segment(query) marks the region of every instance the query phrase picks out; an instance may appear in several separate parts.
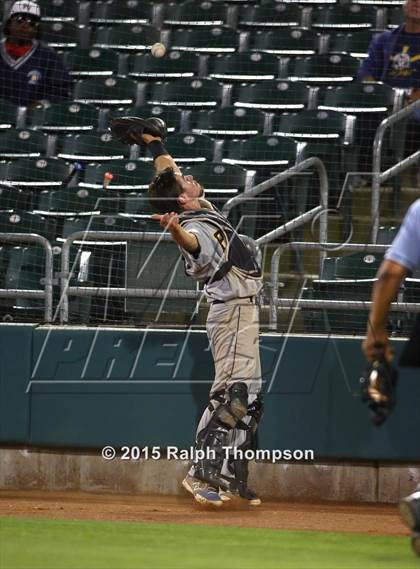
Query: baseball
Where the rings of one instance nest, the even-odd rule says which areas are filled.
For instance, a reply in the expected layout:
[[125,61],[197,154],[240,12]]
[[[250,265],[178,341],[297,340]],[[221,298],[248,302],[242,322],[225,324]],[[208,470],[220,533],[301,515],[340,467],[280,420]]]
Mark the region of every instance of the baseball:
[[165,47],[162,43],[158,42],[157,41],[151,48],[151,52],[154,57],[160,58],[164,56],[166,52],[166,48]]

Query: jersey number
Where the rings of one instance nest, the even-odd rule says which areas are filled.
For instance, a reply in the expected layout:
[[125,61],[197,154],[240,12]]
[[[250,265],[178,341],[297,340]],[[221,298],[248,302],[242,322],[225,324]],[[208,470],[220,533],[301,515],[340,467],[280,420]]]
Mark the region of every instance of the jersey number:
[[214,238],[217,240],[221,247],[224,252],[226,248],[226,244],[224,235],[222,231],[221,230],[217,230],[214,234]]

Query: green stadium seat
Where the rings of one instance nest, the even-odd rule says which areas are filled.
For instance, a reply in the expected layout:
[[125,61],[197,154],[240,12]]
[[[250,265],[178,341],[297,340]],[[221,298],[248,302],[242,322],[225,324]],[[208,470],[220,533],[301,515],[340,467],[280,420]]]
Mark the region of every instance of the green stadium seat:
[[176,107],[156,105],[149,105],[145,104],[121,109],[112,109],[110,116],[114,117],[121,116],[138,116],[147,118],[150,117],[158,117],[165,121],[168,133],[173,133],[181,130],[182,111]]
[[58,21],[51,21],[49,22],[43,22],[42,27],[42,33],[43,41],[53,48],[58,49],[68,49],[75,48],[81,45],[82,41],[82,32],[85,31],[84,26],[80,26],[74,22]]
[[75,86],[74,98],[76,102],[96,105],[111,106],[117,105],[121,107],[135,104],[137,99],[137,83],[129,78],[113,76],[112,77],[102,78],[99,77],[78,81]]
[[99,76],[108,76],[119,73],[119,54],[115,51],[110,49],[88,48],[77,48],[72,51],[65,53],[64,60],[68,67],[70,75],[76,78]]
[[96,32],[95,39],[93,43],[93,47],[109,49],[115,49],[119,51],[142,51],[149,50],[153,44],[160,41],[160,32],[152,26],[146,25],[121,24],[111,27],[99,27]]
[[358,59],[346,54],[322,54],[320,55],[314,55],[307,57],[298,57],[290,64],[289,80],[298,81],[303,81],[313,84],[331,84],[352,82],[357,74],[360,64]]
[[148,101],[149,105],[173,106],[186,108],[197,107],[216,107],[221,104],[223,86],[214,79],[205,78],[201,79],[196,78],[192,79],[186,78],[182,78],[171,82],[161,83],[157,83],[152,86]]
[[209,76],[214,79],[227,82],[236,81],[245,81],[272,80],[279,77],[280,67],[280,61],[276,55],[261,52],[250,51],[246,52],[236,53],[226,55],[222,54],[214,56],[210,59],[210,69]]
[[54,191],[46,190],[40,192],[37,207],[33,212],[44,216],[63,217],[72,217],[82,215],[88,215],[110,213],[118,213],[119,205],[118,198],[118,194],[108,192],[102,189],[74,188],[67,188]]
[[211,161],[214,159],[216,143],[212,138],[203,134],[179,134],[181,133],[168,136],[165,146],[170,154],[178,164],[189,164],[207,161],[207,160]]
[[76,132],[97,130],[98,124],[98,110],[92,105],[85,103],[73,101],[65,101],[67,102],[57,103],[50,106],[41,106],[37,107],[30,113],[28,118],[32,128],[46,132],[53,132],[57,133],[62,132]]
[[399,230],[399,226],[380,226],[378,229],[377,244],[382,244],[387,245],[392,243],[397,234]]
[[[5,211],[11,212],[14,211],[22,211],[27,210],[31,208],[31,203],[32,197],[30,193],[26,191],[1,182],[0,183],[0,211],[4,212]],[[0,171],[2,166],[0,163]]]
[[307,107],[309,100],[310,89],[304,82],[291,82],[280,80],[269,81],[252,84],[242,84],[236,88],[236,93],[234,97],[234,106],[249,108],[255,108],[263,110],[298,110]]
[[109,0],[105,2],[94,3],[92,16],[90,18],[91,23],[100,25],[109,24],[121,24],[123,23],[132,25],[136,24],[150,24],[153,20],[153,3],[145,2],[138,0]]
[[38,131],[25,129],[12,129],[0,132],[0,159],[4,159],[30,157],[38,157],[45,156],[47,152],[48,137],[43,133]]
[[1,181],[20,188],[34,189],[60,187],[63,181],[69,173],[69,165],[57,158],[41,158],[35,159],[27,158],[23,158],[12,162],[2,164],[0,171]]
[[239,28],[249,28],[254,29],[260,27],[268,28],[277,27],[298,27],[303,25],[302,16],[302,11],[300,6],[289,4],[272,2],[264,5],[260,5],[246,6],[240,10],[238,25]]
[[12,103],[6,100],[0,100],[0,130],[7,129],[17,126],[16,125],[18,114],[18,107]]
[[[281,137],[263,135],[249,138],[248,140],[232,140],[227,146],[226,157],[222,159],[222,163],[238,165],[256,171],[255,184],[274,176],[278,173],[294,166],[299,159],[299,144],[293,140]],[[241,207],[241,213],[247,216],[244,232],[253,237],[266,233],[286,220],[291,218],[290,199],[289,193],[292,189],[294,181],[277,185]],[[231,210],[231,216],[237,216],[237,207]]]
[[191,132],[198,134],[205,134],[217,137],[230,137],[243,138],[264,133],[266,117],[265,113],[257,109],[248,109],[241,107],[230,106],[212,111],[199,111],[192,115],[190,119],[192,125]]
[[213,26],[229,25],[229,11],[227,6],[223,4],[214,4],[213,2],[205,0],[200,2],[196,0],[188,0],[181,3],[172,2],[164,4],[163,23],[164,26],[188,27],[197,26]]
[[325,7],[321,6],[312,9],[311,22],[312,28],[320,29],[324,31],[333,29],[348,30],[359,30],[362,28],[377,28],[377,23],[378,9],[373,6],[363,6],[359,4],[351,4],[347,5],[338,5]]
[[231,53],[237,50],[239,46],[239,33],[234,29],[227,26],[220,26],[209,28],[176,29],[171,32],[170,44],[171,50],[180,50],[193,51],[201,53]]
[[292,28],[286,27],[273,30],[259,30],[253,33],[250,39],[251,43],[250,49],[256,51],[286,56],[307,55],[313,55],[319,50],[319,34],[315,31],[302,28]]
[[390,29],[396,28],[404,23],[404,14],[401,6],[396,6],[387,8],[387,14],[386,27]]
[[13,212],[14,213],[0,212],[0,233],[22,233],[27,234],[31,233],[40,235],[48,239],[52,239],[55,233],[55,224],[52,222],[39,215],[23,211]]
[[130,147],[114,140],[109,132],[102,134],[65,135],[59,142],[60,149],[58,153],[58,157],[74,161],[104,161],[128,158],[130,151]]
[[104,177],[107,172],[111,172],[113,176],[112,180],[108,187],[111,193],[117,191],[124,195],[125,192],[147,190],[148,187],[154,175],[155,171],[152,163],[139,160],[116,160],[110,163],[105,162],[100,164],[87,164],[83,181],[79,181],[79,187],[84,188],[102,189],[104,182]]
[[64,0],[38,0],[42,16],[42,22],[77,22],[79,19],[80,5],[80,1],[72,2]]
[[[44,289],[45,268],[45,251],[42,247],[36,246],[14,246],[8,248],[7,259],[7,268],[4,283],[4,288],[9,289],[36,290],[40,290]],[[9,301],[9,314],[11,313],[12,319],[18,321],[24,321],[34,319],[38,321],[43,319],[44,303],[43,299],[14,298]]]
[[362,58],[367,57],[369,45],[372,40],[378,32],[374,32],[369,28],[357,31],[334,33],[329,32],[329,40],[328,49],[329,53],[345,53],[358,58]]
[[335,279],[373,279],[375,278],[380,265],[383,259],[383,254],[361,253],[354,253],[349,255],[345,255],[337,258],[335,269]]
[[200,59],[197,53],[190,52],[172,51],[168,52],[166,56],[162,58],[157,58],[150,54],[140,54],[131,56],[129,64],[129,75],[140,79],[153,80],[164,80],[198,76],[200,67]]

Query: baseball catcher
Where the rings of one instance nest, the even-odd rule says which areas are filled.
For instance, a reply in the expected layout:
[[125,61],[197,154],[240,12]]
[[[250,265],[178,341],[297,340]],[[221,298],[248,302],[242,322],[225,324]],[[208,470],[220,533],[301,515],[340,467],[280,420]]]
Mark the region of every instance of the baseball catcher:
[[215,367],[215,377],[210,392],[210,400],[199,422],[196,434],[196,448],[204,452],[205,459],[194,461],[182,485],[199,503],[219,506],[233,497],[240,497],[252,505],[258,505],[262,502],[248,486],[248,463],[240,452],[253,448],[255,432],[262,415],[261,386],[261,371],[259,349],[259,314],[257,298],[262,285],[260,269],[249,250],[226,218],[204,198],[204,188],[191,176],[184,176],[163,145],[166,134],[165,124],[157,118],[144,119],[127,117],[115,119],[111,122],[111,130],[118,139],[129,144],[145,144],[153,158],[156,174],[149,187],[149,195],[156,213],[152,217],[171,234],[184,259],[186,274],[203,284],[204,294],[209,304],[209,310],[206,327]]

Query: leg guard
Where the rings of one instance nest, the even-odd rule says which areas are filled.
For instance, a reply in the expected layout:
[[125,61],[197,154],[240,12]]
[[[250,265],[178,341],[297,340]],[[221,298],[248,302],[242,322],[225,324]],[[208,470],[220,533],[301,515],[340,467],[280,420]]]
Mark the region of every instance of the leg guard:
[[222,404],[215,409],[207,426],[198,434],[197,438],[196,449],[202,451],[204,458],[199,461],[195,468],[195,476],[204,481],[217,488],[229,489],[229,483],[220,475],[225,457],[225,449],[229,431],[235,428],[236,426],[247,413],[247,402],[248,396],[246,383],[237,382],[229,388],[229,402]]

